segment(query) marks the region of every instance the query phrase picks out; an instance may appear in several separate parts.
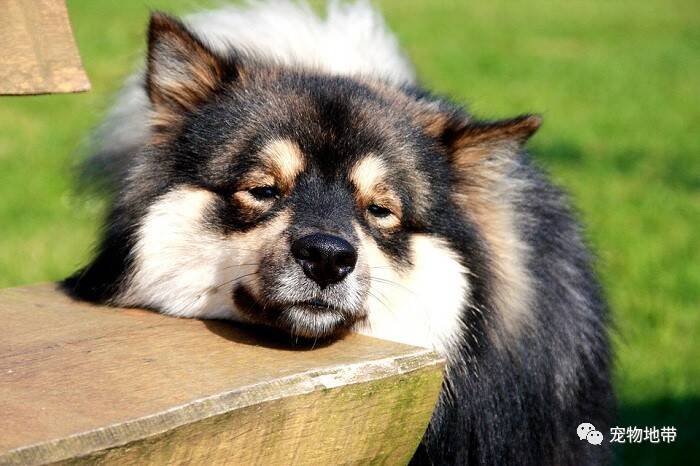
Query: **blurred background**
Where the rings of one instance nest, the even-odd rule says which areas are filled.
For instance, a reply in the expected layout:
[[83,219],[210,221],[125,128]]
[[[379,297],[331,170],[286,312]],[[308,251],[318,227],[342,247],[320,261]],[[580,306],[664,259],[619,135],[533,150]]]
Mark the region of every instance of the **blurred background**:
[[[596,1],[468,1],[388,0],[376,2],[416,65],[425,86],[465,104],[481,117],[507,117],[526,112],[541,112],[546,122],[529,146],[535,157],[571,195],[587,227],[587,236],[598,255],[598,268],[608,294],[615,323],[613,334],[616,355],[615,378],[619,404],[618,427],[676,426],[678,434],[674,444],[625,444],[616,448],[616,465],[687,465],[700,455],[700,3],[696,0]],[[123,79],[140,64],[145,44],[144,33],[150,9],[186,13],[211,4],[205,2],[152,0],[91,1],[67,0],[77,44],[94,90],[84,94],[0,98],[0,287],[63,278],[85,262],[96,237],[103,201],[75,191],[73,172],[77,160],[84,155],[86,137],[103,114]]]

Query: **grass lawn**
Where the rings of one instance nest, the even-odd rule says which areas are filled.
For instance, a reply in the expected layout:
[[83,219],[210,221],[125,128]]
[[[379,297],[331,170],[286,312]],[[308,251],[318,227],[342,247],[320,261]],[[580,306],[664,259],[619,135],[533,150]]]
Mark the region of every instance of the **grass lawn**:
[[[679,438],[672,445],[627,445],[616,450],[618,465],[687,465],[700,455],[700,174],[700,4],[696,0],[598,1],[466,1],[390,0],[378,2],[416,64],[424,84],[469,105],[477,115],[504,117],[531,111],[544,113],[545,125],[531,143],[532,151],[558,182],[568,188],[587,225],[588,236],[599,256],[599,267],[615,317],[616,385],[620,403],[619,426],[676,426]],[[70,173],[89,130],[99,119],[121,81],[139,60],[149,8],[185,12],[195,9],[195,1],[133,0],[67,1],[81,53],[94,90],[80,95],[0,98],[0,287],[63,277],[85,261],[95,237],[101,202],[74,194]]]

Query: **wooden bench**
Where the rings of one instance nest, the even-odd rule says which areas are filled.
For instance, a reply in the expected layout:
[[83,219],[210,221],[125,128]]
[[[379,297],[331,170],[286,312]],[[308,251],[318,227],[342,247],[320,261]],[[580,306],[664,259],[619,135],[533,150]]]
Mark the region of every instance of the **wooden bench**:
[[82,92],[90,89],[90,84],[83,68],[73,36],[64,0],[3,0],[0,4],[0,42],[2,49],[0,56],[0,94],[10,94],[15,95],[72,92]]
[[142,310],[105,308],[76,302],[62,294],[54,284],[0,290],[0,464],[261,464],[265,465],[365,463],[400,464],[408,462],[425,430],[441,387],[443,360],[431,351],[354,334],[330,344],[296,345],[290,336],[271,335],[227,322],[177,319]]

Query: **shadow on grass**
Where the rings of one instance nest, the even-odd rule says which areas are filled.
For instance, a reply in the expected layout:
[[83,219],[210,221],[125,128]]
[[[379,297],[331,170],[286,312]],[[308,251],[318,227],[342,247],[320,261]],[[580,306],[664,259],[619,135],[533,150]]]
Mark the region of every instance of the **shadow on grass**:
[[585,154],[579,145],[565,140],[553,140],[544,142],[538,141],[532,144],[530,151],[538,162],[542,163],[546,166],[579,166],[585,163]]
[[677,436],[674,442],[653,444],[648,442],[617,445],[615,449],[615,466],[653,466],[660,465],[669,466],[697,464],[700,457],[700,398],[681,398],[652,400],[638,404],[632,404],[620,403],[616,425],[620,427],[658,427],[671,426],[676,428]]
[[618,148],[612,148],[602,149],[602,153],[589,153],[576,143],[565,140],[550,140],[542,142],[538,141],[532,144],[531,151],[534,159],[548,169],[564,168],[574,170],[597,171],[603,169],[609,173],[629,177],[637,177],[647,180],[652,183],[663,183],[668,187],[689,192],[700,192],[700,173],[695,154],[679,150],[666,152],[662,154],[651,152],[643,147],[622,149]]

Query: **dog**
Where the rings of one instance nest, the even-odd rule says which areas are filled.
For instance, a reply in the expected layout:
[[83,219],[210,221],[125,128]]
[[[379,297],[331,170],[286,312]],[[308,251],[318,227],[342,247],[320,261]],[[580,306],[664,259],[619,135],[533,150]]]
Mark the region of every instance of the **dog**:
[[541,125],[541,116],[529,114],[501,120],[481,120],[458,105],[419,86],[410,63],[376,11],[366,4],[331,4],[324,19],[302,4],[280,1],[202,12],[180,20],[159,12],[151,14],[145,69],[129,79],[97,136],[97,149],[87,163],[88,172],[105,177],[115,194],[92,262],[62,283],[76,298],[110,305],[145,307],[178,317],[225,319],[271,327],[298,337],[333,339],[350,331],[435,349],[447,359],[445,379],[440,399],[412,464],[527,465],[597,465],[609,462],[609,447],[579,441],[575,427],[585,420],[605,433],[614,415],[607,308],[589,253],[566,197],[534,163],[524,146]]

